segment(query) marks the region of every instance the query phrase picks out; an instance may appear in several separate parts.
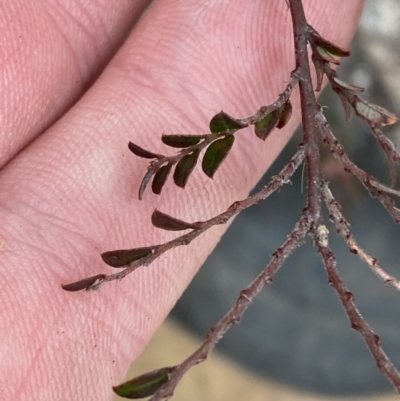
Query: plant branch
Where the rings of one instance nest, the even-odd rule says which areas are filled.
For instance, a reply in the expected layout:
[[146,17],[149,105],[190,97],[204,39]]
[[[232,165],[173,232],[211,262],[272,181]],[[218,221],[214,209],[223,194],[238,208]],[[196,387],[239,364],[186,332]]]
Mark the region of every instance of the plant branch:
[[328,186],[328,182],[324,182],[322,187],[323,197],[330,213],[330,217],[336,227],[337,231],[342,237],[348,246],[351,253],[358,255],[360,259],[367,263],[375,274],[386,284],[390,284],[400,291],[400,280],[389,274],[380,266],[376,258],[372,257],[359,246],[349,229],[349,224],[340,211],[340,206],[333,196]]
[[320,154],[318,142],[318,130],[315,121],[316,116],[320,109],[315,98],[310,69],[307,47],[307,41],[309,30],[301,0],[289,0],[290,10],[292,18],[296,63],[296,75],[301,77],[299,84],[302,115],[303,133],[303,140],[306,145],[306,158],[308,178],[308,195],[307,199],[310,216],[312,220],[312,226],[316,227],[320,226],[321,218],[321,195],[320,184],[321,180],[320,161]]
[[317,115],[316,120],[320,130],[324,142],[328,144],[333,155],[342,165],[345,171],[349,172],[355,176],[364,186],[369,192],[371,196],[377,198],[384,206],[395,221],[396,223],[400,223],[400,209],[397,208],[393,200],[383,193],[385,192],[393,194],[393,190],[379,183],[379,180],[370,174],[367,173],[352,162],[346,153],[343,147],[338,140],[333,134],[325,117],[322,112]]
[[[323,199],[339,234],[343,237],[351,252],[356,254],[367,263],[373,272],[385,282],[400,290],[400,281],[383,270],[376,259],[372,257],[359,246],[350,231],[349,226],[321,173],[320,138],[328,145],[332,154],[341,164],[344,170],[354,175],[366,188],[371,196],[378,199],[396,222],[400,224],[400,210],[396,207],[392,197],[400,197],[400,190],[394,189],[396,175],[395,168],[400,161],[400,155],[392,141],[384,136],[378,126],[396,123],[397,117],[380,106],[369,104],[357,95],[364,89],[341,81],[331,64],[340,65],[338,58],[350,56],[350,52],[337,46],[320,36],[318,32],[307,23],[302,0],[285,0],[291,12],[295,55],[295,68],[285,89],[274,103],[260,107],[254,115],[238,120],[221,111],[212,118],[209,125],[209,135],[162,135],[162,141],[168,146],[181,149],[174,156],[166,156],[149,151],[129,142],[129,149],[137,156],[152,160],[139,188],[139,200],[152,179],[152,192],[159,195],[174,166],[173,180],[177,186],[184,188],[198,161],[200,152],[206,148],[202,163],[203,172],[211,178],[229,153],[234,141],[236,132],[253,124],[256,136],[264,141],[275,128],[281,129],[287,124],[292,113],[290,98],[295,87],[299,84],[303,139],[296,153],[284,167],[262,190],[247,198],[233,203],[223,212],[208,220],[189,223],[155,210],[152,216],[152,224],[160,229],[176,231],[191,230],[185,234],[165,243],[142,248],[109,251],[102,254],[103,261],[110,266],[124,270],[108,275],[100,274],[63,286],[66,291],[96,290],[106,283],[115,280],[120,280],[141,266],[147,266],[166,252],[178,246],[187,245],[211,227],[225,223],[245,209],[261,202],[282,186],[290,181],[295,171],[305,160],[307,171],[307,204],[294,228],[285,241],[273,254],[267,266],[248,287],[242,290],[234,306],[218,323],[211,328],[201,346],[180,365],[155,370],[115,387],[114,391],[129,398],[153,396],[150,401],[158,401],[170,397],[181,378],[191,367],[205,360],[217,343],[234,324],[238,323],[253,300],[273,278],[285,260],[303,241],[306,234],[310,235],[321,257],[331,285],[335,289],[353,328],[360,333],[371,352],[379,368],[400,392],[400,375],[381,347],[379,337],[372,331],[355,306],[353,294],[346,288],[336,267],[336,260],[329,246],[329,233],[321,213],[321,204]],[[385,151],[390,164],[391,188],[384,184],[352,162],[332,132],[316,99],[315,92],[321,90],[324,74],[328,77],[331,86],[343,103],[347,120],[353,112],[367,122],[380,147]],[[308,43],[311,47],[311,59],[316,70],[317,81],[314,89],[311,74],[308,50]]]
[[[316,35],[311,35],[310,42],[313,52],[313,60],[316,67],[320,74],[324,73],[327,77],[334,92],[337,93],[342,102],[346,115],[346,120],[349,120],[351,113],[351,108],[353,108],[354,112],[366,121],[377,142],[381,148],[385,151],[389,164],[391,180],[391,186],[394,187],[396,179],[396,170],[395,165],[400,162],[400,153],[397,151],[396,146],[390,139],[385,136],[379,128],[379,125],[388,125],[397,122],[398,118],[393,114],[379,106],[370,104],[362,99],[357,93],[365,91],[363,88],[348,84],[339,79],[336,70],[331,67],[329,63],[325,61],[318,49],[315,39],[318,38],[317,33],[311,26],[310,28]],[[334,63],[339,65],[339,62]]]
[[379,336],[374,333],[362,316],[355,305],[354,300],[354,296],[346,287],[340,276],[336,266],[336,261],[333,253],[328,245],[318,244],[318,250],[322,257],[323,263],[327,273],[330,283],[336,291],[339,297],[345,311],[351,323],[351,327],[360,333],[374,358],[378,367],[392,383],[400,394],[400,374],[397,370],[381,347]]
[[294,229],[288,236],[287,240],[274,252],[270,261],[266,267],[250,285],[241,291],[236,303],[230,311],[215,325],[210,329],[205,339],[199,348],[183,362],[179,365],[175,367],[169,378],[168,382],[161,387],[153,396],[149,401],[160,401],[168,398],[172,396],[175,388],[185,373],[192,367],[206,360],[208,355],[222,337],[232,326],[240,321],[244,313],[254,299],[266,285],[271,283],[275,275],[285,260],[301,243],[309,230],[309,219],[307,213],[303,213],[301,218],[296,224]]
[[[142,258],[136,259],[131,263],[127,264],[127,267],[122,271],[114,274],[108,275],[101,274],[81,280],[71,284],[63,285],[64,289],[72,291],[87,289],[97,290],[106,283],[115,280],[121,280],[126,276],[141,266],[148,266],[156,259],[169,250],[178,246],[187,245],[204,232],[210,228],[216,225],[224,224],[243,210],[256,204],[260,203],[285,184],[289,183],[292,176],[304,160],[305,156],[304,146],[301,143],[296,153],[278,174],[271,178],[270,182],[266,185],[257,193],[243,200],[234,202],[226,211],[206,221],[193,223],[196,228],[190,232],[163,244],[153,246],[151,252],[147,252],[147,255]],[[125,250],[110,251],[109,254],[113,253],[117,254]],[[126,250],[128,253],[132,250]]]
[[[264,141],[274,127],[280,129],[284,127],[290,119],[292,111],[292,106],[290,102],[290,96],[299,82],[299,78],[292,72],[291,77],[283,92],[279,95],[277,100],[268,106],[262,106],[254,115],[240,119],[235,119],[222,111],[213,117],[210,122],[210,134],[200,135],[163,135],[162,140],[165,144],[177,148],[183,148],[175,155],[167,156],[149,151],[131,142],[129,144],[129,149],[137,156],[149,159],[154,159],[150,163],[138,191],[138,199],[142,200],[144,192],[152,178],[153,184],[152,188],[154,193],[160,194],[173,166],[177,165],[175,170],[174,179],[175,184],[184,188],[189,177],[197,162],[199,153],[208,147],[203,160],[203,170],[211,178],[229,152],[233,142],[236,132],[252,125],[256,127],[255,134]],[[217,152],[223,151],[224,155],[220,160],[215,161],[215,151],[208,152],[219,141],[217,148],[221,146],[221,139],[224,144],[224,139],[232,143],[228,146],[222,146]],[[208,160],[206,169],[204,165],[204,160]]]

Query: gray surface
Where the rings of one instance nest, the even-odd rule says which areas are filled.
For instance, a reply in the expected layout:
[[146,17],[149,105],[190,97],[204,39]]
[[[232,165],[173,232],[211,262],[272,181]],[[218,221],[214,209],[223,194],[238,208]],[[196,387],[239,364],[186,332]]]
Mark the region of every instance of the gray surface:
[[[328,284],[326,275],[314,248],[308,244],[296,252],[285,264],[270,287],[264,290],[246,314],[241,324],[231,330],[221,342],[219,349],[251,369],[280,381],[305,389],[327,394],[369,394],[384,391],[394,391],[378,369],[359,335],[351,329],[334,291]],[[174,309],[173,316],[197,333],[204,334],[232,305],[241,289],[248,284],[265,265],[271,254],[284,240],[296,221],[305,202],[301,189],[301,176],[297,174],[292,184],[262,204],[245,212],[239,216]],[[347,64],[342,73],[350,82],[367,86],[371,98],[394,111],[399,111],[399,102],[391,106],[386,100],[400,98],[396,93],[389,96],[386,91],[393,89],[387,79],[388,75],[400,77],[398,64],[389,66],[381,57],[383,47],[396,58],[400,52],[392,45],[400,36],[398,26],[390,28],[398,19],[391,18],[400,8],[398,2],[386,0],[378,3],[371,1],[355,44],[352,64]],[[378,202],[370,199],[359,184],[331,166],[330,158],[325,156],[325,164],[334,194],[343,204],[343,212],[352,225],[352,230],[358,241],[386,267],[388,271],[400,278],[400,229],[388,216]],[[357,305],[374,330],[381,336],[383,345],[395,364],[400,367],[400,294],[390,287],[382,284],[358,258],[350,253],[339,237],[332,236],[331,243],[337,255],[339,269],[346,284],[354,294]],[[326,95],[320,103],[329,105],[328,115],[335,132],[341,132],[341,140],[348,149],[350,156],[362,167],[387,180],[387,164],[381,152],[376,151],[373,138],[355,117],[350,125],[344,124],[341,107]],[[265,177],[259,187],[290,158],[298,141],[294,139]],[[370,37],[391,38],[380,47],[372,47]],[[384,131],[394,139],[398,138],[398,128]],[[389,12],[382,7],[390,7]]]

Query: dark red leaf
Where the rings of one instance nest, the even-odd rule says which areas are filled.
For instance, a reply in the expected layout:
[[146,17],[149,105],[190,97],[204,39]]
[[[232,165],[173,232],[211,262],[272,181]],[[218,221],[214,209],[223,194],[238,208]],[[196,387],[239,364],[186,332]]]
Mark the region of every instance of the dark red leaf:
[[137,156],[144,158],[146,158],[151,159],[160,157],[160,155],[154,153],[144,149],[137,145],[131,142],[129,142],[128,146],[129,150]]
[[198,158],[200,153],[199,149],[195,149],[193,152],[185,156],[178,162],[174,172],[173,179],[175,183],[178,187],[184,188],[186,185],[189,177],[197,163]]
[[162,135],[162,142],[167,145],[176,148],[184,148],[192,146],[197,144],[201,141],[200,140],[204,138],[204,136],[198,135],[191,135],[193,136],[185,135]]
[[161,212],[155,209],[151,217],[151,222],[155,227],[170,231],[178,231],[190,229],[195,229],[197,226],[194,224],[183,221]]
[[215,173],[226,157],[231,149],[235,139],[234,135],[230,135],[223,138],[214,141],[207,149],[204,156],[202,163],[202,168],[205,174],[212,179]]
[[160,194],[165,183],[170,173],[172,167],[172,163],[168,163],[168,164],[161,167],[157,172],[154,177],[152,184],[152,189],[153,193],[158,194]]
[[123,250],[109,251],[101,254],[101,257],[106,264],[112,267],[119,268],[126,267],[136,261],[144,258],[152,254],[157,247],[153,246],[151,247],[146,247]]
[[107,276],[104,274],[97,274],[99,275],[92,276],[69,284],[62,284],[61,286],[64,290],[72,292],[89,289],[89,288],[99,280],[100,280]]

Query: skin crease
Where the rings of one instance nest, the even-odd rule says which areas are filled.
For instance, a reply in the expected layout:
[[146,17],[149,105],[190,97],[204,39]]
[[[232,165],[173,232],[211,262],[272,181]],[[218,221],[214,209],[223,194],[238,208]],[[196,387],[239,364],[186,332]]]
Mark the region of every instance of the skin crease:
[[[111,249],[145,246],[174,238],[176,234],[152,228],[149,218],[154,208],[188,221],[203,220],[223,211],[235,200],[245,197],[285,144],[299,122],[298,101],[294,101],[295,112],[289,125],[262,142],[249,132],[239,134],[231,153],[212,182],[197,168],[184,191],[168,182],[160,198],[147,191],[143,202],[137,201],[137,190],[148,161],[133,156],[127,149],[128,140],[155,152],[174,152],[160,143],[161,133],[205,133],[211,117],[221,109],[236,117],[250,116],[262,105],[272,102],[283,89],[293,67],[290,15],[284,1],[158,0],[146,13],[94,84],[67,113],[67,108],[96,76],[105,60],[114,54],[129,25],[134,23],[145,2],[96,1],[86,13],[89,1],[66,1],[60,18],[60,3],[46,2],[47,11],[43,14],[35,2],[29,12],[31,25],[26,26],[26,10],[2,1],[0,8],[10,12],[9,22],[2,25],[1,82],[4,87],[0,154],[7,163],[0,172],[0,254],[3,271],[0,293],[0,400],[112,400],[111,386],[121,381],[130,363],[141,351],[223,233],[224,227],[214,228],[190,245],[170,252],[148,267],[139,269],[121,282],[110,283],[97,292],[66,293],[59,286],[94,274],[112,272],[99,258],[100,253]],[[363,7],[363,1],[304,1],[309,21],[324,37],[346,47],[354,33]],[[18,47],[15,42],[19,29],[28,42]],[[82,23],[94,14],[97,20],[88,28]],[[39,45],[37,57],[33,59],[31,47]],[[63,117],[42,133],[63,112]],[[91,44],[82,39],[86,34],[92,40]],[[59,24],[46,23],[59,18]]]
[[4,1],[0,2],[0,59],[0,87],[2,95],[0,99],[0,111],[2,133],[0,140],[0,169],[25,146],[39,135],[68,109],[97,77],[106,63],[115,53],[150,0],[71,0],[67,1],[53,0],[28,1],[22,0]]

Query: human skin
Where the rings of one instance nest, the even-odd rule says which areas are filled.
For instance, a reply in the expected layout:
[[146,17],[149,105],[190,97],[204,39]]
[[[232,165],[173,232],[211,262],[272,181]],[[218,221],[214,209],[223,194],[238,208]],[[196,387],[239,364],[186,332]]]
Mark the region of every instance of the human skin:
[[[0,5],[1,62],[0,67],[1,102],[0,159],[0,256],[2,271],[0,294],[0,400],[91,400],[102,401],[113,399],[111,387],[121,381],[131,361],[137,357],[170,310],[224,231],[223,227],[213,228],[191,244],[164,255],[150,266],[141,268],[120,282],[109,283],[96,292],[65,293],[59,285],[99,273],[111,273],[111,269],[102,262],[100,253],[108,250],[146,246],[162,242],[176,236],[150,226],[150,215],[155,208],[187,221],[206,219],[226,209],[233,201],[244,197],[274,160],[299,123],[298,97],[293,100],[295,112],[289,125],[262,142],[249,131],[239,135],[231,152],[212,181],[196,169],[184,190],[168,183],[159,197],[147,191],[142,202],[137,199],[137,190],[147,166],[146,160],[135,157],[127,149],[128,140],[155,152],[174,152],[160,144],[160,134],[206,134],[209,119],[222,109],[235,117],[248,117],[261,106],[273,102],[284,87],[294,66],[290,16],[284,0],[236,0],[230,1],[158,0],[130,32],[146,4],[145,0],[87,0],[45,1],[1,0]],[[326,38],[345,47],[353,35],[363,7],[363,1],[307,0],[304,5],[309,22]]]

